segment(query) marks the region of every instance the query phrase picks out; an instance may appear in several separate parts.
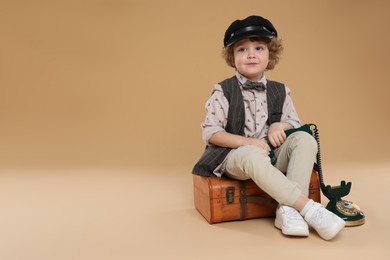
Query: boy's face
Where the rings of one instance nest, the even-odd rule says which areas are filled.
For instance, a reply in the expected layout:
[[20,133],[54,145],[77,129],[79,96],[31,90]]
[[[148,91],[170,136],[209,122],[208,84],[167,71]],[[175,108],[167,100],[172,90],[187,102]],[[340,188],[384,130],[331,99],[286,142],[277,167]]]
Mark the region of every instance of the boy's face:
[[266,43],[261,41],[252,41],[247,38],[236,43],[233,47],[235,68],[239,71],[238,72],[252,81],[259,81],[267,67],[269,60],[269,52],[268,47]]

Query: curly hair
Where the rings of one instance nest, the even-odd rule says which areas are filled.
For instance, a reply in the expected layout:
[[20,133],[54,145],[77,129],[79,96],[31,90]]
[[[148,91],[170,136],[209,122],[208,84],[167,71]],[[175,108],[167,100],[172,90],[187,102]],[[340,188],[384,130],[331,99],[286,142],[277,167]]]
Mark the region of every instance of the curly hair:
[[[270,39],[254,37],[250,37],[250,41],[261,41],[266,43],[269,50],[269,62],[266,68],[268,70],[272,70],[279,61],[282,52],[284,48],[282,44],[282,40],[280,38],[276,37]],[[233,45],[228,47],[224,47],[222,51],[222,55],[228,65],[234,68],[235,68],[234,53],[234,46],[237,44],[233,44]]]

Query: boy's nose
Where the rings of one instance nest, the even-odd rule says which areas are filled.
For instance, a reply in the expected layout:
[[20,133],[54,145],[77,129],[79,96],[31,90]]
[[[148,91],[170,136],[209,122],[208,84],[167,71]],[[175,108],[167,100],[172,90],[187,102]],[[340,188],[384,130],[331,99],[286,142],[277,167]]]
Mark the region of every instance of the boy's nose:
[[248,58],[252,58],[255,57],[254,50],[250,49],[248,51]]

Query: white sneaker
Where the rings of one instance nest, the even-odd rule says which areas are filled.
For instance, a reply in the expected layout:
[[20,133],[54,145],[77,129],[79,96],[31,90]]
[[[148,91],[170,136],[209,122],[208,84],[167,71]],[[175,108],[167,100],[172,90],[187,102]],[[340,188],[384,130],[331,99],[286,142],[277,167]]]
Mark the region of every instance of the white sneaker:
[[274,224],[277,228],[282,230],[283,235],[298,236],[307,236],[309,235],[309,231],[307,223],[305,221],[298,211],[293,208],[289,206],[283,205],[279,205],[276,211],[276,216]]
[[345,221],[336,215],[325,208],[322,204],[315,202],[308,210],[304,217],[308,224],[317,231],[320,236],[325,240],[329,240],[336,236],[345,226]]

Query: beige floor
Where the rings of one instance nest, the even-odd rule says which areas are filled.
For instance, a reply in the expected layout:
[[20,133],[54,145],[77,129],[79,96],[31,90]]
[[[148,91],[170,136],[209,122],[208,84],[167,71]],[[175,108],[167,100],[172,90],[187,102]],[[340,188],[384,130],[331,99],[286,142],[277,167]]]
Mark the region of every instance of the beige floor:
[[366,215],[367,221],[363,226],[346,228],[337,238],[329,242],[323,240],[313,233],[307,238],[294,238],[284,237],[272,224],[272,219],[260,219],[209,225],[193,207],[191,168],[165,169],[64,169],[29,170],[1,169],[0,177],[0,260],[16,260],[110,259],[272,259],[335,259],[389,259],[390,250],[389,235],[389,224],[388,185],[390,181],[390,164],[354,164],[332,164],[325,167],[325,181],[330,184],[337,184],[342,179],[352,181],[352,192],[347,198],[359,204]]

